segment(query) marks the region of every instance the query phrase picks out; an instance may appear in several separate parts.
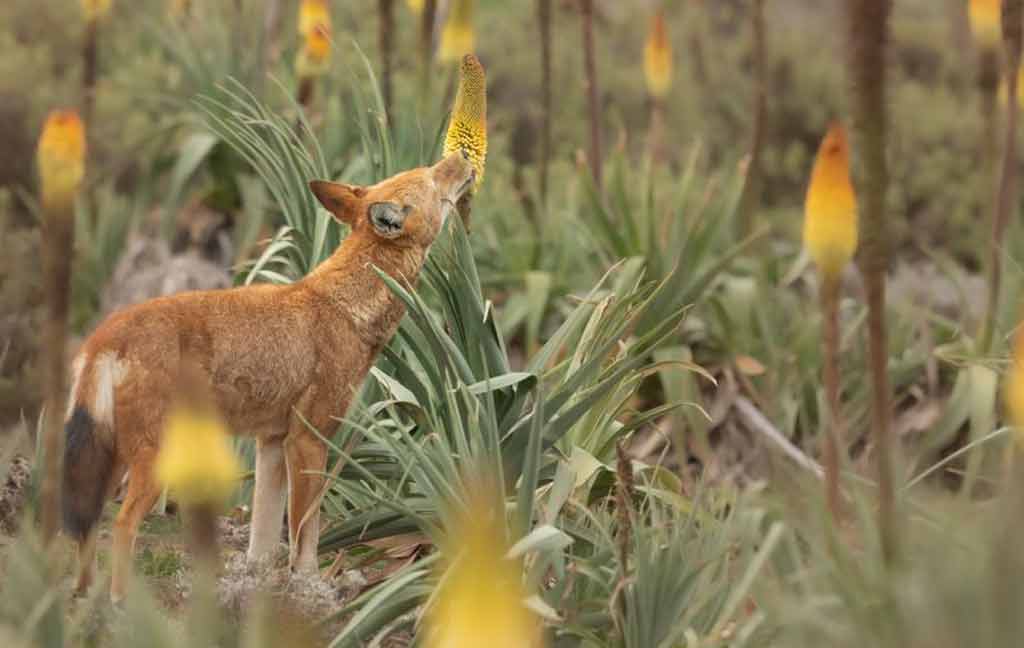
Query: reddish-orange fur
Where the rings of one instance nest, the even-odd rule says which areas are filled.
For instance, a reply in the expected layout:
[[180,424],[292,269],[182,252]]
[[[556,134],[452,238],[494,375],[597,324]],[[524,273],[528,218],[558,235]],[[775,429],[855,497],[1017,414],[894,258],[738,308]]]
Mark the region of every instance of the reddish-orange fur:
[[[114,524],[111,598],[122,599],[137,527],[161,493],[152,473],[164,419],[183,357],[197,360],[211,393],[234,434],[255,436],[258,450],[249,559],[258,559],[276,547],[283,511],[282,493],[287,479],[291,563],[295,570],[315,570],[320,516],[308,510],[317,502],[326,461],[326,447],[301,421],[328,433],[345,412],[376,356],[395,332],[405,310],[376,274],[373,265],[399,280],[415,282],[430,246],[455,202],[473,182],[472,166],[457,153],[434,166],[413,170],[366,188],[319,182],[310,183],[320,202],[353,230],[331,257],[300,282],[285,286],[260,285],[228,290],[188,293],[152,300],[111,315],[85,342],[73,367],[71,403],[67,413],[83,407],[93,424],[74,446],[112,449],[110,466],[83,465],[71,449],[65,461],[65,506],[76,507],[76,493],[116,484],[128,473],[128,493]],[[91,583],[95,535],[94,516],[87,514],[79,532],[80,589]]]

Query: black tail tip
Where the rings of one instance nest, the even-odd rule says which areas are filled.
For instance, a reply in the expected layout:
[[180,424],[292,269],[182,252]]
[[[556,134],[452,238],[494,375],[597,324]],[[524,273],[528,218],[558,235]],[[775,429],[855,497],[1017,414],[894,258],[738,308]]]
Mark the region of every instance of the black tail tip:
[[75,407],[65,426],[66,442],[65,448],[62,492],[63,504],[63,520],[65,531],[76,539],[84,539],[96,524],[102,512],[113,467],[114,452],[97,434],[97,424],[85,407]]

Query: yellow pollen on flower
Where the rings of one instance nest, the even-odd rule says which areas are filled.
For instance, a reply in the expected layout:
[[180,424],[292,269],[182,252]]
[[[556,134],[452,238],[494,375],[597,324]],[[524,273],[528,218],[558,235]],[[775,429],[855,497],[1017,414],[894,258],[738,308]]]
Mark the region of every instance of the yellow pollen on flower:
[[298,28],[298,32],[300,36],[306,37],[318,28],[324,29],[326,33],[330,33],[332,28],[332,24],[327,0],[302,0],[299,11]]
[[44,125],[37,148],[37,164],[40,180],[42,202],[45,208],[64,208],[72,204],[81,186],[85,172],[86,142],[84,124],[75,110],[57,110],[50,113]]
[[519,561],[506,558],[508,547],[500,520],[494,518],[502,513],[474,503],[459,522],[451,535],[459,543],[452,546],[434,603],[426,613],[424,639],[425,648],[539,648],[541,644],[541,626],[536,617],[524,604],[525,594],[522,584],[522,567]]
[[1001,0],[970,0],[968,8],[969,20],[972,33],[977,43],[984,47],[995,47],[1001,39]]
[[667,26],[663,9],[659,10],[652,19],[649,34],[645,45],[644,68],[648,91],[654,98],[663,98],[669,91],[672,85],[673,73],[672,46],[669,40]]
[[478,188],[483,181],[487,152],[487,110],[486,73],[478,58],[472,54],[466,54],[461,61],[458,91],[454,103],[444,145],[444,156],[460,150],[466,153],[476,172],[476,182],[474,188]]
[[846,132],[841,123],[832,125],[822,141],[815,162],[806,198],[803,234],[804,245],[825,277],[836,278],[856,251],[858,241],[857,202],[850,177],[849,148]]
[[81,0],[81,8],[86,21],[91,22],[99,20],[103,18],[109,13],[112,4],[112,0]]
[[191,505],[222,505],[234,490],[241,475],[241,469],[230,444],[226,428],[220,418],[212,412],[190,407],[178,406],[168,415],[155,468],[155,476],[162,485],[171,489],[182,502]]
[[453,0],[449,13],[442,32],[439,57],[442,62],[446,62],[458,60],[465,55],[475,52],[475,33],[473,23],[475,8],[475,0]]

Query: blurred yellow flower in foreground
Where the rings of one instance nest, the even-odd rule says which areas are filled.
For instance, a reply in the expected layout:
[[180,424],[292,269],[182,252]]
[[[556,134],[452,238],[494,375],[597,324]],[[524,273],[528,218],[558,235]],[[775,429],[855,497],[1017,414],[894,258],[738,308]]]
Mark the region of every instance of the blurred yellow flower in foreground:
[[968,11],[971,30],[977,43],[984,47],[995,47],[1001,39],[1001,0],[970,0]]
[[299,11],[298,28],[298,33],[305,38],[319,27],[324,29],[328,35],[331,31],[332,25],[327,0],[302,0]]
[[1024,325],[1015,334],[1010,366],[1005,379],[1004,388],[1004,403],[1010,424],[1017,428],[1016,437],[1019,444],[1024,448]]
[[804,245],[825,277],[836,278],[855,253],[858,241],[857,203],[850,177],[849,148],[846,132],[841,124],[835,122],[829,129],[820,146],[815,162],[806,198],[803,235]]
[[441,61],[445,62],[457,60],[467,54],[473,53],[475,49],[475,33],[473,23],[473,19],[475,8],[475,0],[453,0],[442,32],[439,56]]
[[476,171],[476,179],[475,188],[480,186],[484,176],[487,151],[487,108],[486,73],[478,58],[472,54],[465,54],[460,67],[460,79],[457,93],[453,106],[444,146],[444,156],[461,149],[467,154]]
[[177,497],[185,504],[193,506],[222,505],[233,491],[241,474],[239,463],[232,449],[224,423],[216,414],[209,410],[180,404],[168,415],[155,468],[155,474],[158,481],[175,492]]
[[407,4],[410,10],[418,14],[422,12],[425,3],[424,0],[407,0]]
[[423,637],[425,648],[539,648],[541,644],[541,626],[538,619],[524,604],[525,594],[522,585],[522,568],[519,562],[505,558],[508,548],[501,522],[496,516],[504,513],[486,506],[472,505],[450,537],[457,540],[434,600],[426,615],[426,625]]
[[81,0],[81,6],[84,17],[87,21],[95,21],[103,18],[109,13],[112,4],[112,0]]
[[303,46],[298,53],[296,63],[296,70],[300,78],[307,78],[320,76],[326,71],[329,61],[331,44],[326,29],[321,26],[306,34]]
[[40,179],[41,198],[44,208],[63,208],[72,204],[82,183],[85,171],[86,142],[84,124],[75,110],[55,110],[50,113],[43,127],[37,150],[37,163]]
[[[1018,68],[1017,79],[1017,92],[1018,108],[1024,107],[1024,65]],[[1008,99],[1006,78],[1001,78],[998,94],[998,98],[999,104],[1005,106]]]
[[671,88],[673,76],[672,46],[669,40],[667,26],[663,9],[659,10],[652,19],[649,33],[645,46],[644,68],[648,91],[652,97],[663,98]]

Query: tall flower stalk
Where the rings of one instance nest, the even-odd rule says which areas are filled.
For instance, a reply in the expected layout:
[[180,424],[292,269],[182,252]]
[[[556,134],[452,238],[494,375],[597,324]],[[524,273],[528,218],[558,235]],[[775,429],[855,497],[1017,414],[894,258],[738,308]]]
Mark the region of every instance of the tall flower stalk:
[[328,68],[331,47],[330,38],[332,23],[326,2],[322,0],[304,0],[300,6],[299,21],[299,32],[304,42],[297,55],[295,65],[299,84],[297,96],[298,103],[306,110],[310,108],[313,98],[316,80],[321,77]]
[[44,288],[48,312],[44,330],[46,411],[43,432],[44,463],[41,490],[41,525],[43,541],[48,544],[56,535],[60,513],[60,462],[63,455],[62,419],[65,385],[65,357],[70,290],[70,270],[73,257],[75,201],[81,188],[85,172],[86,138],[83,122],[74,110],[53,111],[46,120],[38,145],[37,158],[42,209],[42,225]]
[[994,183],[997,149],[997,100],[1000,72],[999,56],[1001,0],[969,0],[968,7],[969,24],[978,55],[977,81],[978,85],[980,114],[982,124],[983,162],[985,181]]
[[663,139],[665,103],[665,99],[672,87],[673,69],[673,52],[668,33],[664,10],[660,8],[652,18],[644,52],[644,64],[645,78],[651,106],[648,139],[648,148],[651,155],[656,160],[662,158],[664,153]]
[[836,520],[842,515],[839,481],[841,449],[845,448],[840,398],[839,348],[840,344],[839,305],[841,274],[855,253],[858,239],[857,204],[850,176],[849,147],[845,130],[840,124],[833,124],[824,138],[818,152],[807,193],[803,234],[804,245],[816,264],[820,280],[820,292],[823,321],[823,379],[829,416],[823,449],[827,505]]
[[753,121],[748,166],[741,197],[741,203],[745,233],[752,229],[753,216],[760,204],[761,178],[761,155],[764,141],[767,106],[767,52],[764,7],[765,0],[753,0],[751,15],[753,42],[753,56],[755,80],[753,107]]
[[849,57],[850,103],[853,119],[854,146],[861,164],[858,193],[861,198],[860,224],[861,240],[859,263],[864,282],[868,308],[868,353],[872,390],[872,426],[876,457],[879,501],[879,528],[882,551],[887,562],[893,562],[898,554],[890,424],[890,389],[887,368],[887,329],[885,314],[886,273],[889,261],[888,230],[885,210],[889,179],[886,155],[887,123],[885,62],[891,0],[846,0]]
[[393,5],[393,0],[378,0],[378,42],[381,59],[381,86],[386,116],[390,119],[392,111],[393,84],[392,80],[393,58],[393,45],[392,38],[395,28]]
[[459,201],[458,206],[461,217],[468,230],[471,219],[471,197],[480,186],[484,177],[488,144],[487,133],[487,104],[486,73],[478,58],[472,54],[465,54],[459,69],[459,83],[444,143],[444,152],[445,156],[460,150],[471,162],[476,172],[476,180],[472,191],[466,193]]
[[549,171],[552,143],[551,127],[552,118],[552,47],[551,0],[537,0],[537,13],[540,42],[541,76],[541,148],[539,166],[539,186],[542,205],[546,205],[548,192]]
[[1002,257],[1006,226],[1017,201],[1017,182],[1016,178],[1017,158],[1017,130],[1019,103],[1019,72],[1022,49],[1022,0],[1002,0],[1002,33],[1005,57],[1005,76],[1007,120],[1001,174],[992,208],[991,234],[989,250],[987,286],[988,290],[984,320],[978,342],[978,351],[986,354],[990,349],[995,330],[1002,280]]
[[209,397],[209,387],[195,360],[185,359],[178,379],[176,395],[164,427],[160,449],[153,473],[161,485],[174,492],[185,513],[188,544],[197,564],[193,599],[190,606],[190,625],[205,633],[216,627],[219,621],[215,585],[220,560],[216,524],[217,514],[237,486],[242,471],[233,451],[227,428]]
[[85,30],[83,39],[82,60],[83,61],[81,118],[88,124],[92,124],[92,116],[95,99],[95,90],[97,75],[98,46],[99,24],[109,13],[113,0],[81,0],[81,6],[85,23]]
[[593,0],[580,0],[580,7],[584,62],[584,76],[590,124],[590,145],[589,162],[592,175],[597,186],[602,187],[602,145],[601,140],[602,124],[601,110],[599,96],[593,24],[594,10]]
[[437,0],[413,0],[413,2],[421,4],[419,11],[420,26],[419,31],[420,66],[420,96],[422,105],[425,105],[431,93],[432,79],[432,66],[434,55],[434,36],[437,13]]

